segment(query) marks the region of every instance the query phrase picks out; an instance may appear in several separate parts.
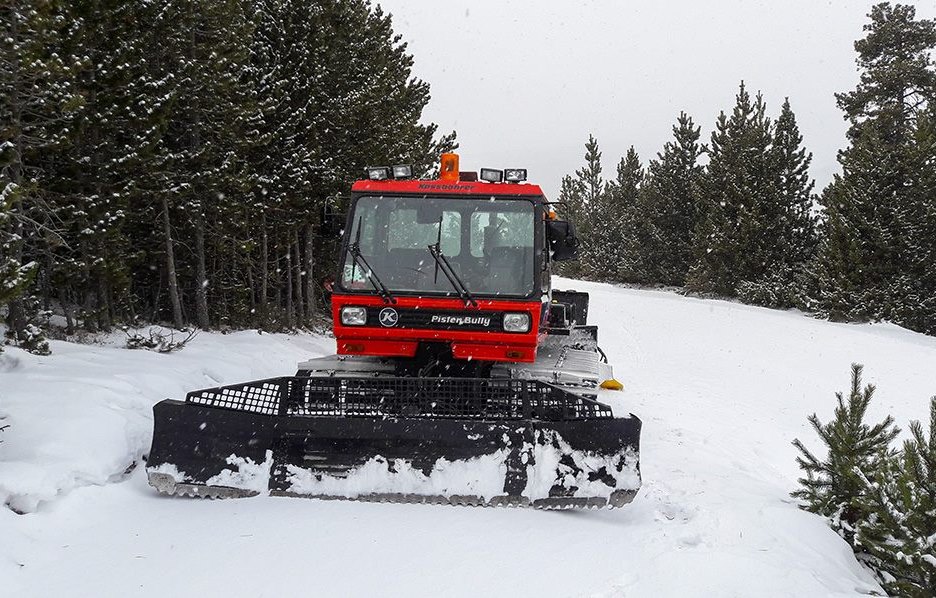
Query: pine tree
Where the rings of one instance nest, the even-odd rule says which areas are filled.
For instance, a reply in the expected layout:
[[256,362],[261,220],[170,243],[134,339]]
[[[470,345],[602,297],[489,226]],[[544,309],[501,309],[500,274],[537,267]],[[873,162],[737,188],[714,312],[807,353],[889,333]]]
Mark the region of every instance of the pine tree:
[[901,271],[892,285],[890,295],[893,305],[892,312],[894,319],[909,328],[930,334],[936,334],[936,241],[936,149],[936,100],[930,104],[929,110],[918,115],[911,158],[914,170],[910,172],[913,201],[906,220],[908,226],[904,230],[906,253],[901,264]]
[[[565,175],[561,182],[559,195],[557,199],[561,212],[561,216],[568,220],[577,229],[582,226],[585,215],[584,199],[585,189],[578,179],[570,175]],[[580,260],[570,260],[554,264],[556,273],[561,275],[574,277],[580,275],[582,271]]]
[[601,154],[597,140],[590,134],[585,146],[585,165],[576,171],[574,177],[564,177],[560,191],[559,203],[564,204],[564,215],[575,226],[581,245],[579,252],[579,260],[562,263],[558,267],[558,273],[568,276],[594,276],[594,272],[585,265],[597,262],[601,248],[592,237],[602,208],[602,196],[605,191],[605,182],[602,176]]
[[632,146],[618,164],[616,178],[606,184],[604,191],[592,199],[587,213],[590,232],[588,243],[582,257],[582,268],[587,275],[595,280],[615,281],[619,279],[619,273],[624,265],[632,260],[630,253],[630,223],[643,173],[638,154]]
[[7,307],[8,336],[23,348],[38,353],[48,353],[48,346],[37,323],[43,319],[41,305],[29,286],[39,273],[40,264],[36,261],[43,239],[57,236],[47,195],[38,183],[40,163],[44,155],[66,140],[67,128],[63,126],[64,117],[81,102],[72,85],[72,65],[57,50],[57,41],[67,27],[66,7],[57,2],[26,3],[7,1],[0,4],[0,145],[0,305]]
[[883,459],[879,467],[863,479],[864,485],[860,503],[861,509],[871,514],[868,518],[857,523],[856,545],[866,552],[865,560],[876,570],[885,589],[893,595],[919,597],[931,596],[936,584],[936,396],[930,400],[930,420],[928,438],[920,423],[916,421],[910,424],[911,439],[906,440],[900,453]]
[[604,250],[595,234],[597,228],[604,225],[599,219],[603,217],[602,210],[604,201],[602,197],[605,191],[605,182],[602,176],[601,154],[597,140],[590,133],[588,141],[585,145],[585,165],[575,173],[580,188],[583,192],[581,196],[581,214],[576,224],[578,235],[581,241],[580,258],[577,265],[580,269],[581,275],[588,277],[595,277],[598,273],[590,268],[601,263],[601,255]]
[[699,217],[694,235],[693,250],[694,262],[686,285],[692,290],[732,297],[736,295],[740,282],[761,280],[770,269],[769,256],[773,240],[763,234],[767,225],[767,207],[775,202],[775,177],[771,175],[769,152],[772,140],[771,123],[765,112],[765,105],[760,94],[752,101],[742,81],[731,116],[721,113],[716,123],[716,130],[712,133],[709,153],[710,161],[702,185]]
[[802,145],[803,139],[787,97],[775,123],[768,158],[769,174],[774,177],[773,194],[759,202],[758,218],[762,237],[771,241],[764,245],[762,258],[766,265],[761,279],[741,282],[738,289],[739,297],[744,301],[770,307],[785,308],[796,306],[807,307],[811,279],[808,267],[816,252],[816,218],[813,213],[814,196],[812,191],[814,184],[809,175],[809,167],[812,157]]
[[623,281],[633,281],[633,273],[639,269],[639,252],[635,240],[636,213],[645,176],[645,172],[635,148],[631,146],[624,157],[619,161],[615,179],[609,183],[606,194],[610,208],[605,220],[613,236],[606,241],[613,262],[606,264],[613,279]]
[[640,195],[633,217],[634,253],[637,257],[636,262],[624,279],[636,282],[683,286],[692,258],[693,231],[696,223],[699,197],[699,185],[704,171],[698,160],[704,151],[703,145],[699,144],[700,128],[693,123],[692,118],[683,112],[672,129],[674,138],[665,144],[663,149],[649,165],[646,183]]
[[861,501],[864,479],[872,475],[890,455],[889,444],[900,432],[893,424],[893,418],[889,416],[879,423],[872,426],[864,422],[866,413],[875,389],[872,384],[862,388],[861,382],[862,366],[853,363],[850,392],[847,401],[842,393],[835,393],[838,403],[833,420],[823,425],[815,413],[808,418],[811,425],[826,447],[827,455],[824,460],[816,456],[797,438],[793,443],[800,453],[797,462],[806,475],[798,480],[802,487],[791,495],[804,501],[803,508],[829,518],[832,527],[853,546],[856,524],[867,519],[871,511]]
[[586,246],[594,224],[592,215],[605,189],[605,184],[602,174],[601,160],[602,156],[598,143],[594,136],[590,134],[585,146],[585,165],[576,171],[576,177],[583,191],[581,202],[582,217],[578,233],[585,239]]
[[848,136],[851,145],[838,155],[843,171],[821,196],[825,212],[824,235],[831,240],[822,242],[818,264],[820,309],[829,316],[853,319],[888,318],[924,331],[932,324],[915,316],[922,294],[914,275],[914,265],[925,261],[930,243],[914,237],[921,213],[925,213],[928,194],[922,189],[918,174],[928,169],[925,154],[917,149],[919,120],[936,98],[936,73],[930,52],[936,47],[936,20],[916,20],[914,7],[884,3],[872,7],[865,37],[855,43],[861,79],[855,90],[835,96],[850,125]]
[[[20,297],[31,282],[38,264],[33,263],[25,264],[21,262],[21,237],[15,232],[19,226],[13,220],[19,217],[13,210],[14,203],[20,202],[21,187],[10,180],[8,176],[3,176],[0,180],[0,308],[4,307]],[[10,165],[13,145],[6,141],[0,150],[0,172],[6,172]]]

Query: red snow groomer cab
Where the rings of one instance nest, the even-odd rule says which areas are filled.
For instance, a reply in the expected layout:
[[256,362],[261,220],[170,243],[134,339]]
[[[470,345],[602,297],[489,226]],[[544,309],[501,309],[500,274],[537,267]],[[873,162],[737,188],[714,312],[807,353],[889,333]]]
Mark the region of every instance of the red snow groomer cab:
[[[368,168],[369,179],[353,184],[348,222],[332,303],[338,354],[405,358],[405,367],[430,368],[436,363],[460,369],[482,371],[494,362],[535,362],[538,340],[548,321],[550,298],[550,260],[572,257],[577,241],[567,222],[558,221],[539,186],[525,183],[525,169],[482,170],[480,175],[458,172],[458,156],[450,153],[443,158],[440,180],[394,180],[390,168]],[[552,242],[552,253],[545,248]]]
[[588,294],[551,289],[551,263],[574,257],[578,243],[572,225],[558,218],[539,186],[525,183],[525,169],[481,169],[480,175],[459,172],[458,156],[444,154],[439,180],[413,180],[408,166],[366,168],[367,179],[353,183],[331,300],[337,353],[300,362],[297,374],[190,392],[184,401],[168,399],[154,406],[154,436],[147,467],[150,484],[163,493],[215,497],[248,496],[266,491],[279,495],[362,500],[550,508],[615,507],[630,503],[640,487],[639,456],[640,419],[632,415],[618,417],[599,398],[601,389],[621,389],[597,343],[598,327],[587,325]]

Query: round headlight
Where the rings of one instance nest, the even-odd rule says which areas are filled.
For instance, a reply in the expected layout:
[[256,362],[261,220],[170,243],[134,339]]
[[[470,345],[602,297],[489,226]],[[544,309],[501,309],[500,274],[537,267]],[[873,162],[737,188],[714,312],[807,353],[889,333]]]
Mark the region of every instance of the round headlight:
[[530,329],[530,317],[529,313],[524,312],[522,313],[507,313],[504,315],[503,326],[504,331],[511,332],[528,332]]
[[366,308],[362,307],[343,307],[340,313],[340,317],[342,325],[355,326],[360,326],[366,324],[367,315]]

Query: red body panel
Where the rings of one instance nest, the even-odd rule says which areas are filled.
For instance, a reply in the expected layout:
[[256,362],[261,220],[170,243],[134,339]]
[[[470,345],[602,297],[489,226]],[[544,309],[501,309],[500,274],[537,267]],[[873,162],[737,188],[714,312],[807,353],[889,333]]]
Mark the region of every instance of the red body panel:
[[542,307],[541,302],[525,300],[494,300],[478,299],[478,306],[466,307],[463,301],[457,298],[407,296],[396,295],[397,302],[391,306],[400,309],[437,309],[462,311],[467,315],[488,311],[526,312],[530,314],[531,330],[525,333],[466,330],[426,329],[369,326],[346,326],[341,323],[340,311],[343,306],[362,306],[372,309],[381,309],[388,306],[380,297],[370,295],[336,294],[332,296],[332,313],[338,353],[343,354],[414,357],[419,341],[451,343],[454,357],[461,359],[476,359],[486,361],[531,362],[535,359]]
[[523,183],[499,183],[427,180],[385,180],[381,181],[367,180],[362,180],[354,183],[352,187],[352,192],[359,193],[394,193],[418,195],[450,195],[495,196],[512,197],[543,196],[541,186]]

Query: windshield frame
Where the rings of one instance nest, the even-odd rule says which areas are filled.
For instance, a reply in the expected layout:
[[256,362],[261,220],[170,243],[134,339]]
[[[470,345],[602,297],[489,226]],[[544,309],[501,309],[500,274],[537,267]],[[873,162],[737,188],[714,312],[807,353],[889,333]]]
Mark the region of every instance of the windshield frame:
[[[434,199],[456,201],[487,201],[493,198],[496,202],[523,201],[532,204],[534,221],[533,258],[533,268],[530,293],[521,295],[515,294],[487,292],[469,287],[472,297],[481,300],[508,300],[512,301],[540,299],[543,276],[549,274],[543,272],[547,265],[544,255],[545,237],[545,217],[544,198],[540,196],[530,196],[510,195],[504,196],[440,194],[387,193],[364,192],[352,194],[346,224],[338,257],[334,283],[335,289],[342,294],[369,296],[376,296],[377,292],[373,288],[360,289],[344,287],[344,266],[347,262],[349,254],[349,245],[354,242],[352,235],[356,223],[358,202],[362,199],[369,198],[397,198],[401,197],[430,200]],[[400,290],[388,285],[394,296],[421,297],[437,297],[461,300],[458,293],[450,284],[447,290]],[[375,273],[380,276],[380,270]]]

